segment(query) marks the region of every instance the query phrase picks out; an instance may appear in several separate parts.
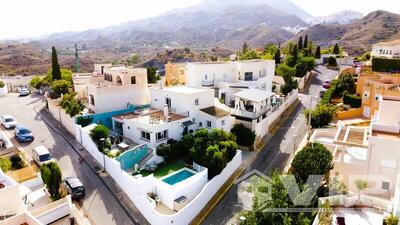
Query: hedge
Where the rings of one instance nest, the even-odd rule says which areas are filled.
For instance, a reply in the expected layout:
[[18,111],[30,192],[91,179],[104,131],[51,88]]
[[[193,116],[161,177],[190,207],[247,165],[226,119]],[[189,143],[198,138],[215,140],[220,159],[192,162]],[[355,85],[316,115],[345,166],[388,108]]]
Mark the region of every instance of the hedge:
[[343,98],[343,103],[347,105],[349,105],[353,108],[360,108],[361,106],[362,100],[360,96],[352,95],[346,93]]
[[400,72],[400,59],[395,59],[381,58],[377,58],[373,57],[372,60],[372,71],[381,72]]
[[331,99],[335,97],[334,94],[335,94],[338,82],[338,80],[333,80],[331,83],[331,87],[325,92],[323,97],[321,101],[322,104],[330,104]]

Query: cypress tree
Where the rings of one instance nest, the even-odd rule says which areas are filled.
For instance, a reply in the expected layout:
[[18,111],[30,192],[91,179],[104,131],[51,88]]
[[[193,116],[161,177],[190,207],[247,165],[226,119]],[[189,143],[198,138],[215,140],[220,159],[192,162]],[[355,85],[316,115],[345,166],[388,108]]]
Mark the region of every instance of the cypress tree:
[[298,46],[297,44],[298,50],[304,49],[303,48],[303,38],[304,37],[300,36],[298,42]]
[[55,48],[53,45],[52,50],[52,79],[55,80],[60,80],[61,78],[61,71],[60,66],[58,60],[57,53]]
[[337,54],[335,55],[339,54],[340,50],[339,52],[339,47],[338,43],[336,43],[333,49],[333,54]]
[[308,46],[308,35],[305,35],[304,41],[303,48],[307,48]]
[[315,54],[315,56],[313,56],[317,59],[320,59],[321,57],[321,50],[320,46],[317,46]]
[[280,49],[278,49],[275,54],[274,56],[275,62],[276,64],[280,64],[281,62],[281,60]]

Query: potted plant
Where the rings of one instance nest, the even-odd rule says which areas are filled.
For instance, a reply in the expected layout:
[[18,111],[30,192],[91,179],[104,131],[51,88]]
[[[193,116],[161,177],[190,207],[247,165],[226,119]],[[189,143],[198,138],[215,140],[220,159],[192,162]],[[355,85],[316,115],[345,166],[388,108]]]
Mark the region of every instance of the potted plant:
[[319,225],[331,225],[332,223],[332,219],[333,211],[330,204],[328,200],[326,200],[321,206],[321,208],[319,216]]
[[383,224],[386,225],[397,225],[399,222],[399,217],[398,219],[395,215],[391,214],[389,215],[384,219]]
[[355,184],[358,190],[358,198],[356,203],[359,205],[361,205],[362,204],[361,199],[361,191],[365,190],[368,186],[368,182],[364,180],[363,180],[360,179],[355,181]]

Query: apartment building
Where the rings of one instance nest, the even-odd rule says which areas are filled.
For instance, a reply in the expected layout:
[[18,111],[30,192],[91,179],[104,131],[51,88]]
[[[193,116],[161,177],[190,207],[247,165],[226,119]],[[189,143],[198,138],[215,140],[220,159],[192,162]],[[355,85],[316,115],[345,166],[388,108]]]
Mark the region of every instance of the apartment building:
[[372,57],[376,57],[395,58],[399,58],[400,56],[400,39],[395,40],[386,42],[381,42],[373,45],[372,49],[371,54]]
[[147,80],[147,68],[112,67],[108,64],[94,64],[95,71],[94,74],[78,75],[74,77],[74,86],[78,93],[78,97],[85,98],[87,103],[87,108],[93,112],[98,113],[108,112],[112,111],[125,109],[129,107],[129,105],[142,105],[149,104],[149,92]]
[[165,75],[166,85],[184,85],[186,82],[186,67],[187,63],[175,63],[167,62],[169,63],[165,64]]
[[360,96],[362,96],[362,114],[364,117],[371,118],[378,113],[380,104],[380,100],[382,99],[382,96],[389,96],[400,97],[400,76],[396,75],[380,74],[374,73],[372,74],[363,74],[359,75],[357,83],[357,88],[356,93]]

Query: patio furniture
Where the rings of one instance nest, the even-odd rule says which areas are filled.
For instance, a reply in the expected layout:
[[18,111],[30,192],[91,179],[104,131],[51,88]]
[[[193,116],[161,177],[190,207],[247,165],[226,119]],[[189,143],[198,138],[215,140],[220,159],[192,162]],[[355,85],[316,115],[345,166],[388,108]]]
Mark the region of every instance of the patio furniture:
[[338,225],[346,225],[345,221],[345,217],[337,217],[336,220]]
[[126,150],[124,149],[126,149],[130,146],[124,142],[122,142],[117,145],[119,148]]

